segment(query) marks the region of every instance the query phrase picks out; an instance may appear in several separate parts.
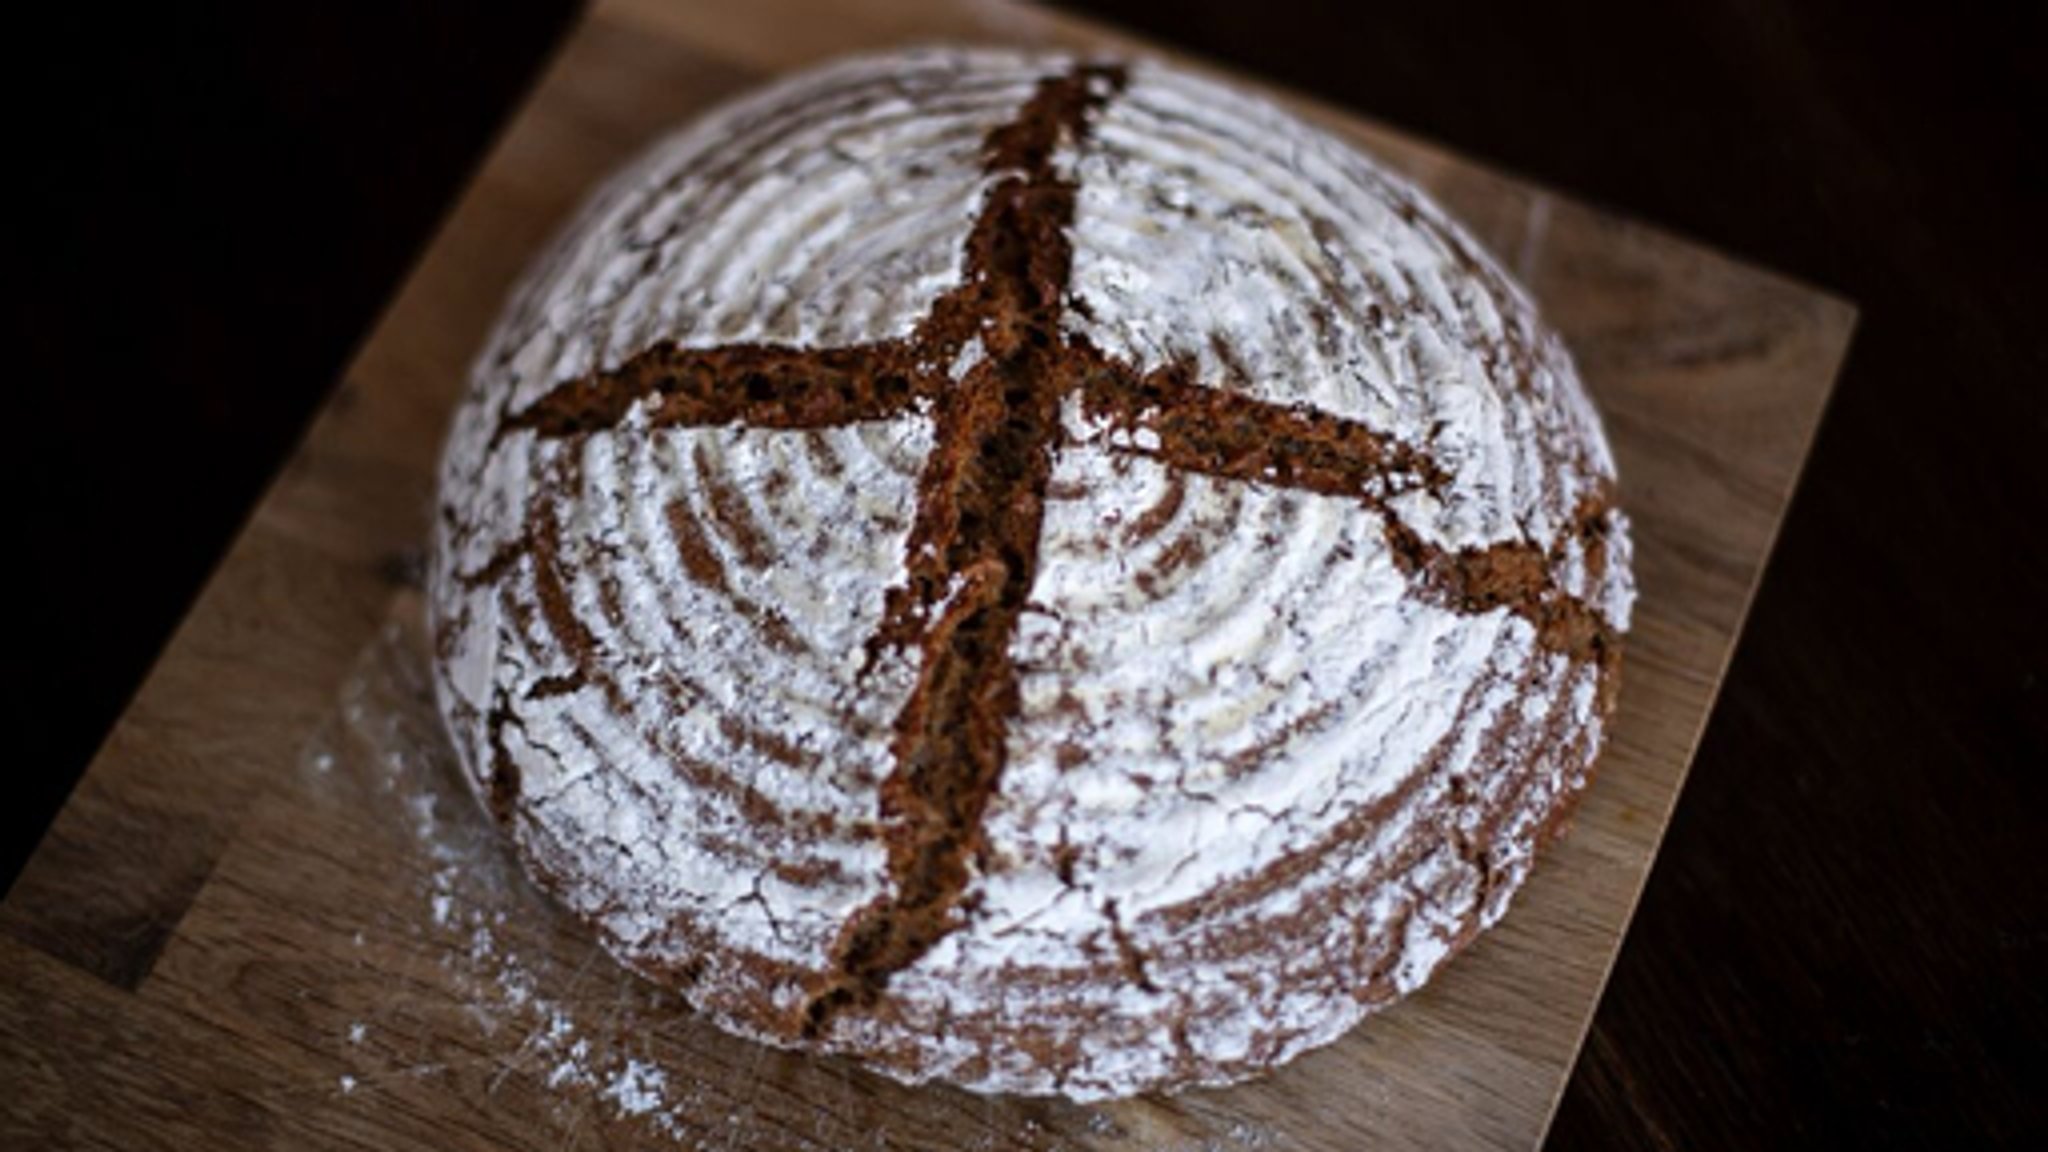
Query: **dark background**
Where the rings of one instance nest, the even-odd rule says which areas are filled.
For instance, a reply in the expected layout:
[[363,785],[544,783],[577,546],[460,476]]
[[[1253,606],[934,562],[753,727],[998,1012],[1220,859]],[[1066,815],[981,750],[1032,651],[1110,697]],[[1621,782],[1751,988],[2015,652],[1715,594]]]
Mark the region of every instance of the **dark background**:
[[[2048,165],[2035,81],[2047,43],[2038,5],[1922,6],[1909,18],[1851,0],[1716,0],[1578,5],[1100,0],[1072,5],[1312,92],[1580,197],[1609,205],[1851,297],[1863,311],[1853,351],[1684,796],[1552,1134],[1556,1148],[2048,1147],[2048,901],[2043,901],[2048,759],[2048,291]],[[145,14],[99,10],[50,28],[13,27],[7,69],[10,174],[5,353],[7,642],[0,650],[9,808],[25,818],[0,863],[9,881],[301,429],[576,11],[571,4],[377,3]]]

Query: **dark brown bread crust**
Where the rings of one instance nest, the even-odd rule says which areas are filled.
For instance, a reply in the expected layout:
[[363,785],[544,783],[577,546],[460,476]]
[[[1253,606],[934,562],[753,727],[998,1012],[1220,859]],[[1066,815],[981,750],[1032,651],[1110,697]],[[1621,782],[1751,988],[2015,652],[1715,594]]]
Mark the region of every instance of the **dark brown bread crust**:
[[[1125,70],[1113,65],[1080,65],[1044,80],[1013,120],[989,132],[982,152],[991,183],[965,246],[964,274],[905,338],[833,349],[744,343],[697,349],[659,341],[610,368],[565,380],[500,421],[492,451],[515,435],[540,443],[639,429],[730,425],[808,431],[929,412],[936,439],[917,484],[916,511],[908,532],[904,576],[867,646],[871,665],[882,653],[914,654],[917,680],[889,738],[895,767],[880,785],[888,882],[883,893],[844,924],[824,971],[805,975],[760,966],[762,988],[799,978],[807,990],[799,1005],[754,1014],[753,1024],[786,1041],[845,1047],[840,1014],[858,1009],[867,1025],[916,1029],[882,993],[961,922],[971,879],[990,850],[981,828],[1003,776],[1008,720],[1018,711],[1018,673],[1011,652],[1034,583],[1055,452],[1067,441],[1061,406],[1072,401],[1089,420],[1123,435],[1126,449],[1179,472],[1350,499],[1378,514],[1388,551],[1416,598],[1461,615],[1505,610],[1528,622],[1541,650],[1598,670],[1598,715],[1611,712],[1620,652],[1614,626],[1559,576],[1567,549],[1576,549],[1597,581],[1607,562],[1612,485],[1599,485],[1547,548],[1518,541],[1451,550],[1431,543],[1394,512],[1394,499],[1450,482],[1445,469],[1428,453],[1358,422],[1204,385],[1186,363],[1141,372],[1063,326],[1073,257],[1074,181],[1052,161],[1061,141],[1085,138],[1092,115],[1124,86]],[[1482,760],[1498,765],[1501,778],[1481,801],[1424,767],[1399,789],[1347,819],[1362,832],[1411,809],[1446,820],[1450,811],[1477,811],[1477,820],[1435,828],[1379,870],[1391,877],[1446,840],[1491,885],[1503,837],[1534,842],[1553,833],[1584,782],[1559,778],[1592,759],[1585,729],[1554,707],[1536,749],[1511,747],[1489,734]],[[533,573],[539,622],[587,670],[605,658],[572,607],[555,551],[562,529],[540,511],[531,531],[455,582],[487,589],[518,567]],[[502,698],[488,710],[487,763],[482,767],[492,812],[508,824],[518,821],[522,778],[504,737],[520,721]],[[1393,1000],[1405,915],[1332,974],[1362,973],[1366,1004]],[[1050,1069],[1083,1061],[1060,1011],[1033,1028],[1003,1033],[1023,1058]],[[1106,968],[1151,994],[1163,991],[1109,902]],[[1242,905],[1319,867],[1324,853],[1305,853],[1216,897],[1217,906]],[[684,568],[704,585],[725,585],[695,523],[676,522]],[[864,1058],[911,1076],[923,1072],[917,1044],[860,1043]],[[1169,1079],[1217,1079],[1219,1068],[1195,1058],[1179,1025]],[[1518,344],[1487,368],[1507,376],[1535,372],[1535,354]],[[540,681],[526,698],[591,686],[618,689],[582,673]],[[1288,1049],[1286,1034],[1261,1037],[1228,1076]],[[1206,940],[1219,954],[1252,953],[1268,945],[1258,936]],[[745,517],[732,499],[717,508],[746,553]],[[572,455],[549,482],[572,490],[580,482]],[[1533,808],[1548,813],[1538,831],[1506,825]],[[659,973],[684,987],[702,970],[690,963]],[[782,818],[766,798],[746,805],[764,825]],[[747,738],[783,757],[800,755],[765,733]],[[1428,814],[1430,788],[1448,787],[1448,811]],[[1469,917],[1446,944],[1459,948],[1482,927]],[[969,1082],[993,1074],[971,1061],[948,1074]],[[980,358],[957,380],[948,373],[973,344]],[[1540,665],[1520,673],[1526,691],[1541,692]],[[1194,929],[1199,903],[1169,913]]]

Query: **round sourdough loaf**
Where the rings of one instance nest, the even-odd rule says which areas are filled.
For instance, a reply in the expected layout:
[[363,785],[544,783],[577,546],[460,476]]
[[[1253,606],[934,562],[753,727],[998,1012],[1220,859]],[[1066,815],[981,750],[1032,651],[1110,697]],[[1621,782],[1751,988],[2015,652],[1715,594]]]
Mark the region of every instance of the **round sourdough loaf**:
[[1492,259],[1411,185],[1278,108],[1161,65],[981,51],[928,50],[849,60],[778,83],[661,142],[599,191],[517,290],[477,364],[443,459],[431,589],[438,697],[468,775],[538,883],[592,925],[610,951],[729,1030],[772,1043],[847,1054],[899,1079],[1087,1099],[1243,1079],[1326,1042],[1410,991],[1499,915],[1588,780],[1612,703],[1633,588],[1610,451],[1566,351]]

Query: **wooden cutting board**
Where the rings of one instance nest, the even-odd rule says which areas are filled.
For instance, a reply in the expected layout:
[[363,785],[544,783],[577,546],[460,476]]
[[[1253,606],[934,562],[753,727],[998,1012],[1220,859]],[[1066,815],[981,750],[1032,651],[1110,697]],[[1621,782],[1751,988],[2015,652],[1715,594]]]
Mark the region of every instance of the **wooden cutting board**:
[[1355,117],[1279,95],[1425,184],[1523,280],[1570,343],[1609,423],[1637,536],[1642,593],[1613,740],[1571,838],[1547,857],[1505,921],[1417,996],[1264,1081],[1237,1088],[1093,1107],[902,1088],[844,1064],[773,1052],[721,1036],[615,968],[518,878],[454,781],[423,689],[417,580],[435,457],[467,364],[519,268],[595,180],[661,132],[770,75],[845,51],[937,39],[1148,49],[1079,21],[999,5],[911,0],[751,0],[745,3],[602,3],[569,39],[348,371],[0,910],[0,1143],[186,1147],[533,1148],[667,1144],[721,1148],[1528,1148],[1541,1140],[1665,825],[1854,324],[1845,302],[1503,176]]

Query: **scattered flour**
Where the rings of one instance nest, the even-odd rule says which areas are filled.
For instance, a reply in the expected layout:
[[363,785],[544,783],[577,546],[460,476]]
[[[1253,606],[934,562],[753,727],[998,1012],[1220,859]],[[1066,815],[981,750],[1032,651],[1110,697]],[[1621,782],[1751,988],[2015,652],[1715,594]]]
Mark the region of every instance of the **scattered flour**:
[[624,1068],[619,1071],[605,1088],[601,1095],[615,1102],[622,1113],[637,1116],[663,1108],[665,1104],[666,1075],[661,1069],[634,1059],[629,1059]]

